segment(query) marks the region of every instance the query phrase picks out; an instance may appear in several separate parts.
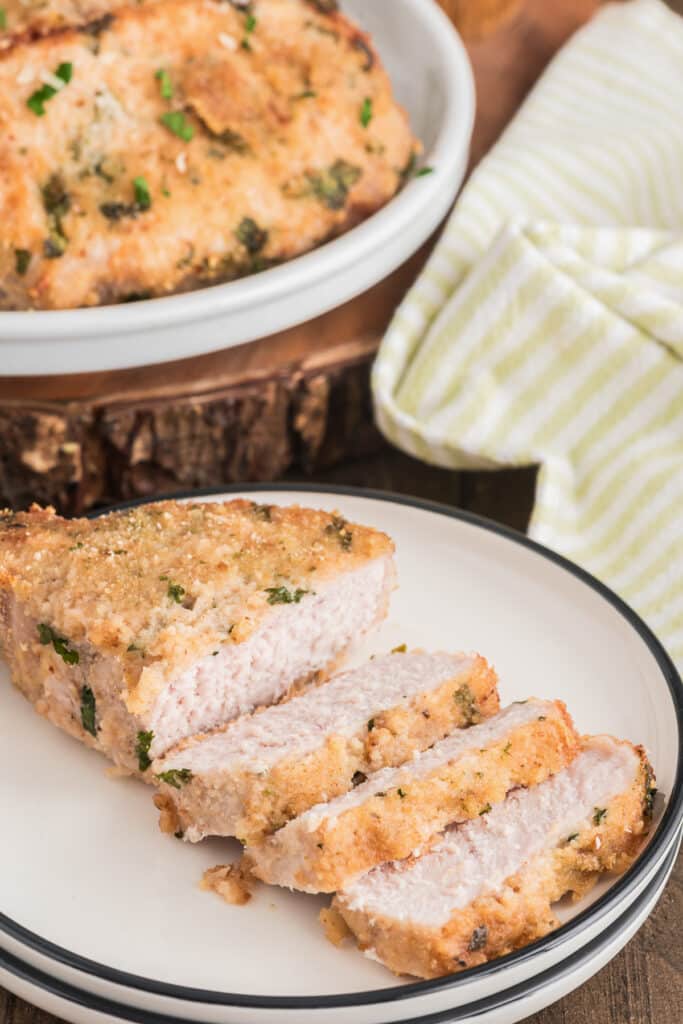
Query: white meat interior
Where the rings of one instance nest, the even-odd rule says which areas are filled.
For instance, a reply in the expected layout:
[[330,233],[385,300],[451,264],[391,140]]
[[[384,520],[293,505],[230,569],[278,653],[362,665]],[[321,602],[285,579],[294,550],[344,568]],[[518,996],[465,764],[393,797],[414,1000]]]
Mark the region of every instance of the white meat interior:
[[608,737],[594,737],[568,768],[535,787],[516,790],[484,816],[449,829],[436,847],[416,860],[390,863],[374,869],[350,884],[341,895],[349,908],[430,927],[440,927],[446,924],[454,912],[465,907],[482,894],[499,889],[506,879],[520,870],[527,861],[589,825],[596,807],[603,807],[632,784],[640,767],[638,756],[629,745],[620,744]]
[[261,625],[247,641],[223,645],[215,656],[210,654],[198,661],[164,689],[158,697],[147,725],[155,733],[151,753],[156,758],[182,738],[214,728],[260,706],[278,700],[294,683],[326,666],[355,639],[372,626],[383,613],[395,577],[391,558],[380,558],[322,583],[298,603],[275,605]]
[[470,669],[473,659],[467,655],[415,652],[380,656],[357,669],[342,673],[323,687],[308,690],[284,704],[271,707],[255,715],[241,718],[226,729],[208,736],[189,748],[165,758],[164,768],[187,767],[197,774],[234,768],[243,765],[254,771],[265,770],[284,758],[303,756],[320,748],[326,737],[333,734],[351,737],[365,729],[372,716],[411,700],[423,693],[437,689],[450,679]]

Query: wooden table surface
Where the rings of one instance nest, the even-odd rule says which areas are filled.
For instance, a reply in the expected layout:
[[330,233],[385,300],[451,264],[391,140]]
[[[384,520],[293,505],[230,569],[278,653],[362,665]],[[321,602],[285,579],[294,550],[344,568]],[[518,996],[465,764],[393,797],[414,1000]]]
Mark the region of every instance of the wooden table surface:
[[[665,892],[654,912],[638,934],[618,956],[594,978],[576,992],[529,1019],[532,1024],[683,1024],[683,943],[680,936],[683,919],[683,859],[681,855]],[[378,454],[307,476],[292,474],[287,478],[373,487],[409,494],[472,510],[520,529],[525,529],[531,509],[535,475],[532,470],[508,470],[487,474],[459,474],[427,466],[385,447]],[[56,1019],[0,989],[0,1024],[54,1024]],[[581,22],[580,9],[592,0],[577,0],[570,15]],[[670,5],[683,13],[683,0],[673,0]],[[456,0],[442,0],[445,6],[457,6]],[[485,150],[489,141],[482,132],[481,145]],[[551,8],[556,0],[544,0]]]

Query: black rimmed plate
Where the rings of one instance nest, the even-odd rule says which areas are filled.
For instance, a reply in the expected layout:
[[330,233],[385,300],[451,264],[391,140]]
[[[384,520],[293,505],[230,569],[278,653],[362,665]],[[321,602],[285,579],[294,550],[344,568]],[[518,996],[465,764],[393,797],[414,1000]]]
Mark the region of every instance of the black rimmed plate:
[[[446,1010],[420,1018],[418,1024],[465,1024],[484,1020],[489,1024],[513,1024],[568,994],[608,963],[632,937],[653,910],[673,869],[680,846],[679,840],[642,894],[601,934],[557,966],[513,987],[454,1010]],[[0,951],[0,983],[21,997],[73,1024],[194,1024],[202,1018],[183,1019],[159,1014],[102,998],[59,981],[39,971],[10,954]],[[394,1024],[416,1024],[416,1018],[402,1018]],[[355,1017],[359,1024],[366,1018]],[[398,1006],[392,1012],[401,1012]]]
[[0,752],[0,807],[5,835],[13,837],[0,848],[0,945],[45,973],[99,995],[177,1016],[239,1024],[276,1021],[355,1021],[380,1022],[441,1012],[512,988],[551,968],[589,943],[636,900],[671,850],[683,816],[683,791],[680,745],[682,712],[681,683],[667,655],[642,622],[611,593],[574,566],[515,533],[476,518],[422,502],[372,493],[302,487],[241,488],[256,500],[337,508],[347,516],[386,530],[396,540],[400,582],[387,623],[354,656],[358,659],[404,642],[413,647],[480,649],[499,669],[503,702],[533,696],[564,698],[582,730],[610,732],[647,745],[664,792],[650,843],[636,864],[621,879],[604,881],[589,897],[566,912],[565,926],[524,950],[458,976],[425,983],[399,984],[389,973],[351,948],[335,949],[324,940],[317,919],[322,900],[263,887],[246,908],[229,907],[196,887],[203,870],[236,854],[230,843],[211,840],[194,847],[167,839],[158,832],[149,790],[135,781],[106,779],[103,760],[36,717],[20,696],[7,688],[5,699],[6,742]]

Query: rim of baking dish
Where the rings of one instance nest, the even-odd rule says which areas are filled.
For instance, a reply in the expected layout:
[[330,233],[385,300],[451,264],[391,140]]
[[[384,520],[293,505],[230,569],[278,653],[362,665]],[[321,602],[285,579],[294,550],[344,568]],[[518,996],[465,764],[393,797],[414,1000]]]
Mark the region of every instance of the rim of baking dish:
[[309,287],[319,284],[382,249],[398,236],[443,194],[445,181],[461,176],[474,122],[475,99],[473,75],[465,47],[452,22],[434,0],[412,0],[413,15],[429,27],[434,47],[434,66],[440,66],[447,89],[444,111],[436,141],[426,156],[434,169],[434,173],[410,181],[382,208],[348,232],[278,266],[238,280],[208,286],[184,293],[128,303],[63,310],[0,311],[0,343],[6,338],[28,342],[66,338],[73,341],[96,333],[103,342],[110,336],[210,319],[286,298],[301,281]]
[[410,496],[352,486],[286,483],[266,484],[229,485],[181,492],[124,502],[96,512],[93,518],[111,511],[169,499],[184,499],[256,492],[280,492],[353,496],[403,505],[455,519],[499,536],[552,562],[582,582],[615,609],[638,634],[657,663],[670,694],[678,732],[678,754],[675,780],[663,816],[648,844],[634,864],[622,875],[590,906],[549,934],[512,953],[454,975],[363,992],[308,996],[256,996],[175,985],[140,976],[101,964],[54,944],[0,913],[0,930],[21,944],[47,958],[110,983],[185,1002],[257,1009],[323,1009],[391,1003],[463,985],[473,979],[495,974],[503,968],[524,962],[538,954],[550,951],[581,932],[586,924],[598,922],[630,895],[646,870],[665,858],[675,842],[683,821],[683,681],[663,645],[636,612],[604,584],[576,564],[518,531],[467,511]]
[[[637,919],[644,906],[652,904],[645,917],[650,915],[660,897],[672,870],[681,842],[671,850],[651,882],[633,903],[600,934],[559,963],[511,987],[457,1007],[397,1021],[396,1024],[456,1024],[478,1018],[485,1019],[492,1011],[514,1006],[540,992],[549,984],[569,977],[606,948]],[[202,1024],[202,1022],[170,1015],[121,1003],[89,992],[50,976],[6,951],[0,949],[0,967],[29,984],[73,1004],[131,1024]]]

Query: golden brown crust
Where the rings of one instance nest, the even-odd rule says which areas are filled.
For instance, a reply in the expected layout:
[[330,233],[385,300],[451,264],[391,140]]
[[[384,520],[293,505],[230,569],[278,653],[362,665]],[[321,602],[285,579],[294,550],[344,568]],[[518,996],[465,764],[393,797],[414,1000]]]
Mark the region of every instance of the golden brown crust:
[[318,826],[297,832],[298,849],[291,850],[293,840],[287,830],[275,833],[261,844],[247,848],[247,858],[255,875],[266,882],[289,885],[311,892],[333,892],[378,864],[405,858],[453,822],[469,820],[488,811],[516,786],[534,786],[571,763],[579,748],[579,738],[564,704],[559,701],[538,718],[512,729],[484,749],[446,763],[421,777],[414,777],[409,766],[400,774],[399,785],[387,792],[378,793],[332,818],[323,817]]
[[238,906],[245,905],[251,898],[250,879],[241,866],[236,864],[218,865],[205,871],[199,885],[201,890],[214,892],[228,904]]
[[377,531],[343,521],[329,513],[296,507],[259,506],[242,498],[227,503],[156,502],[92,519],[62,519],[51,509],[32,508],[28,513],[0,512],[0,587],[13,595],[28,615],[50,626],[86,655],[112,656],[120,663],[128,711],[137,715],[149,707],[167,678],[216,648],[246,641],[272,607],[273,597],[299,595],[301,601],[322,582],[394,551],[390,539]]
[[517,874],[509,878],[499,892],[484,895],[465,908],[457,911],[443,928],[428,928],[349,908],[339,896],[332,903],[354,934],[361,949],[370,949],[395,973],[432,979],[492,960],[540,938],[560,924],[550,905],[569,893],[577,899],[589,891],[603,872],[624,872],[639,854],[650,821],[653,773],[643,748],[635,747],[641,762],[640,770],[631,787],[610,803],[608,812],[598,824],[592,824],[554,849],[533,859]]
[[[0,309],[69,308],[164,295],[242,276],[290,259],[343,232],[385,204],[400,188],[406,166],[417,149],[405,114],[393,99],[391,84],[369,39],[340,13],[327,14],[305,0],[253,0],[248,9],[216,0],[168,0],[111,8],[111,17],[102,19],[100,4],[53,0],[33,21],[19,18],[15,4],[7,12],[9,30],[24,38],[0,55]],[[100,18],[96,25],[70,28],[33,40],[27,37],[56,23],[90,18]],[[66,85],[54,73],[68,65],[72,71]],[[57,92],[34,107],[46,84]]]
[[[352,736],[331,734],[320,747],[309,754],[281,760],[266,771],[229,773],[212,772],[205,777],[196,775],[179,790],[162,783],[161,789],[165,797],[174,807],[179,830],[192,828],[202,835],[236,834],[246,842],[253,843],[317,803],[333,798],[352,789],[354,778],[388,766],[397,766],[409,760],[416,752],[425,750],[457,728],[481,721],[499,709],[496,672],[483,657],[477,654],[469,668],[441,685],[422,694],[410,702],[374,715],[371,730],[364,726],[362,733]],[[238,793],[243,807],[243,815],[234,830],[225,831],[224,802],[227,790],[231,799]],[[164,757],[177,761],[177,754],[201,742],[202,736],[184,741]],[[462,695],[467,690],[467,699],[454,700],[454,691]],[[163,771],[163,760],[154,770]]]

